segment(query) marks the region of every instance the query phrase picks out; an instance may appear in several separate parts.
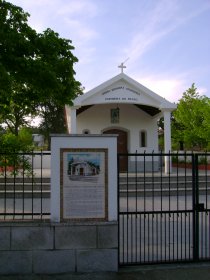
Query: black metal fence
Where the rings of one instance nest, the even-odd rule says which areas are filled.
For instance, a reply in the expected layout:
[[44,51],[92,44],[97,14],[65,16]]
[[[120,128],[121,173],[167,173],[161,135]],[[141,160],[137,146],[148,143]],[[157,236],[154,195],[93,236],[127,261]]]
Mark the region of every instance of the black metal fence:
[[[182,154],[147,153],[142,154],[118,154],[118,160],[119,224],[119,265],[125,265],[156,263],[185,262],[189,261],[210,260],[210,153]],[[10,153],[0,152],[0,221],[26,221],[37,220],[42,221],[50,219],[50,169],[45,167],[45,159],[50,156],[50,152]],[[121,160],[123,158],[123,167],[128,166],[125,172],[120,172]],[[126,166],[124,162],[126,157],[127,161]]]
[[[171,154],[150,153],[152,154],[118,154],[118,161],[119,173],[118,171],[119,213],[119,265],[127,265],[161,263],[181,262],[205,260],[210,260],[210,153]],[[121,158],[125,159],[125,155],[127,158],[127,168],[126,172],[120,172]]]
[[0,221],[23,220],[45,220],[50,218],[50,171],[49,167],[46,167],[46,161],[50,162],[50,152],[36,152],[32,151],[27,153],[13,152],[1,152],[0,153]]

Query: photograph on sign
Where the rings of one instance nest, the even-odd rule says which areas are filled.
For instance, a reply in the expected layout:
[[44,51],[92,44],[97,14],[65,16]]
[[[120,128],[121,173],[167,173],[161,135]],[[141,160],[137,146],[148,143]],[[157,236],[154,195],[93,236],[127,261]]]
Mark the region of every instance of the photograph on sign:
[[72,150],[62,150],[62,173],[61,171],[62,179],[61,205],[62,209],[61,214],[61,219],[74,220],[86,219],[90,220],[95,219],[101,219],[105,220],[107,216],[106,203],[106,150],[101,149],[97,150],[96,149],[82,150],[70,149]]

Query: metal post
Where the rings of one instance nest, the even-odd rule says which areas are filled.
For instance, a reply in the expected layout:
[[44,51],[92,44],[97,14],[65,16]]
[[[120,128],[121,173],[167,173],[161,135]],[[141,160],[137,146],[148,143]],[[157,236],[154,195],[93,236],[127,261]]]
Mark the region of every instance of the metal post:
[[194,261],[198,261],[199,259],[199,220],[198,205],[199,200],[198,183],[198,155],[192,154],[192,173],[193,185],[192,183],[193,191],[193,259]]

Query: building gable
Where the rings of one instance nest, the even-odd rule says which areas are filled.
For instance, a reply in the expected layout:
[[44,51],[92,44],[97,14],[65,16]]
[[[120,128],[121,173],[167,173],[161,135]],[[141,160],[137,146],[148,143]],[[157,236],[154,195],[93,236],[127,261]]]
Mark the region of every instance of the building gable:
[[74,106],[87,106],[97,104],[121,103],[132,104],[136,104],[144,106],[154,107],[159,109],[163,108],[167,108],[174,109],[175,105],[169,102],[160,96],[153,92],[123,73],[122,73],[93,89],[81,96],[77,97],[74,101]]

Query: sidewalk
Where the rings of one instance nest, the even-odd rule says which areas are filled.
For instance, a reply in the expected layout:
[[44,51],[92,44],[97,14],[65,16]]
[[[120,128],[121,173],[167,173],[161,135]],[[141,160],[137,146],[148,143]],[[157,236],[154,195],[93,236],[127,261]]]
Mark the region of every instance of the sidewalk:
[[74,273],[55,275],[10,275],[0,276],[0,280],[199,280],[210,280],[210,262],[206,263],[196,263],[177,265],[179,264],[169,265],[155,265],[131,267],[120,269],[118,273],[111,272],[97,273]]

